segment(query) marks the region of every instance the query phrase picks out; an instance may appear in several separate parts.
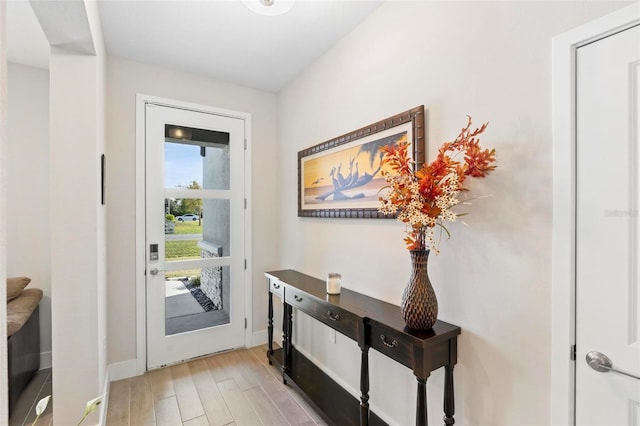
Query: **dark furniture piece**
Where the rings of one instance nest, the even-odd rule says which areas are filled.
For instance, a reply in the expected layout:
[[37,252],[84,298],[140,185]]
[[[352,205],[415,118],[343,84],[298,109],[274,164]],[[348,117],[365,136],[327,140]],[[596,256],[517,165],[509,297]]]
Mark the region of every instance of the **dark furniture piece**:
[[[454,425],[454,399],[453,368],[457,361],[457,337],[461,331],[459,327],[439,320],[430,331],[416,331],[407,329],[402,319],[399,307],[344,288],[339,295],[327,295],[325,289],[325,282],[293,270],[279,270],[265,273],[268,280],[268,360],[282,369],[283,382],[290,384],[302,393],[330,424],[347,425],[377,425],[385,423],[369,410],[369,383],[368,350],[372,348],[411,369],[417,379],[416,425],[427,426],[427,411],[426,382],[431,372],[445,366],[444,424]],[[355,341],[361,350],[360,402],[356,399],[299,352],[295,348],[291,341],[293,308],[298,309]],[[273,350],[273,294],[283,299],[284,305],[282,349]]]
[[[39,297],[34,297],[35,306],[28,316],[22,318],[27,321],[22,323],[19,329],[8,337],[7,345],[8,355],[8,382],[9,404],[9,415],[11,415],[22,391],[28,384],[40,367],[40,339],[39,316],[39,307],[37,303],[41,297],[41,292]],[[13,314],[8,305],[8,325],[11,326]],[[26,294],[30,290],[25,290]]]

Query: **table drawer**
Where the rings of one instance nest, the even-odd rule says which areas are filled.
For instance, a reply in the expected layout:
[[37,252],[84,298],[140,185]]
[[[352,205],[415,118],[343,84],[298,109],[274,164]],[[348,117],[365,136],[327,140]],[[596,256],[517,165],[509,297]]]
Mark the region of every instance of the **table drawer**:
[[311,316],[315,316],[317,301],[306,293],[302,292],[295,288],[289,287],[285,293],[285,301],[290,305],[306,313]]
[[359,327],[362,327],[363,319],[354,314],[336,307],[336,306],[311,296],[294,288],[288,287],[285,293],[285,301],[292,306],[304,312],[310,316],[349,337],[357,341]]
[[358,331],[363,325],[363,319],[352,313],[341,309],[327,303],[317,303],[315,317],[320,321],[340,332],[353,340],[358,341]]
[[284,295],[284,289],[285,285],[283,283],[278,280],[272,278],[272,279],[269,280],[269,291],[274,294],[276,294],[283,298]]
[[371,324],[371,339],[370,346],[383,354],[412,369],[413,363],[413,346],[407,340],[406,336],[394,329],[389,328],[372,321]]

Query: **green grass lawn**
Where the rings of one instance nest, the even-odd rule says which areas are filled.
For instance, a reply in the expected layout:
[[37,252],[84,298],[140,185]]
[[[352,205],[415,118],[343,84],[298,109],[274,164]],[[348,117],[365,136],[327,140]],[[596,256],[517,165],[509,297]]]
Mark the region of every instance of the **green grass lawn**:
[[200,258],[200,249],[197,244],[199,240],[179,240],[175,241],[165,241],[165,255],[166,259],[171,260],[182,260],[189,259]]
[[180,222],[176,220],[174,231],[175,234],[202,234],[202,225],[198,225],[198,221]]
[[[165,241],[165,256],[167,260],[177,260],[200,259],[200,249],[198,246],[198,240],[187,240]],[[198,221],[192,221],[188,222],[175,222],[174,234],[202,234],[202,225],[198,225]],[[165,274],[167,278],[171,278],[185,276],[199,275],[199,270],[192,270],[188,271],[177,271]]]
[[200,278],[201,274],[201,270],[199,269],[193,269],[191,270],[184,270],[168,272],[165,273],[165,278],[170,279],[174,278],[191,277],[196,277]]

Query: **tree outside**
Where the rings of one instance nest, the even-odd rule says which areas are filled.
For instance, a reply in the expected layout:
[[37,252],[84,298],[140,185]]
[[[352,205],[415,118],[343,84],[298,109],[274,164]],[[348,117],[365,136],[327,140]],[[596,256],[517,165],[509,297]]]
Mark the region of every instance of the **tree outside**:
[[[168,200],[168,213],[177,216],[188,214],[197,214],[199,218],[199,225],[201,225],[203,205],[202,199],[196,198],[186,198],[184,199],[172,199]],[[201,186],[196,181],[192,181],[185,189],[201,189]]]

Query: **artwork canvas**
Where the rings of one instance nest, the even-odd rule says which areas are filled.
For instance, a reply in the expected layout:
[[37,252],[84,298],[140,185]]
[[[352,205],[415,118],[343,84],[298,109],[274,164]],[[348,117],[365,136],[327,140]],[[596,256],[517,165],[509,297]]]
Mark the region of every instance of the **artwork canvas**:
[[366,127],[299,152],[299,216],[366,218],[388,217],[377,212],[380,197],[385,191],[386,183],[382,173],[387,166],[382,165],[381,147],[394,144],[405,135],[413,144],[414,162],[421,164],[424,160],[424,107],[419,107]]

